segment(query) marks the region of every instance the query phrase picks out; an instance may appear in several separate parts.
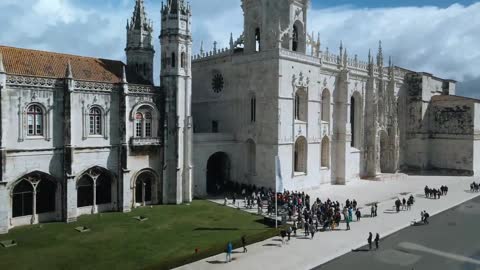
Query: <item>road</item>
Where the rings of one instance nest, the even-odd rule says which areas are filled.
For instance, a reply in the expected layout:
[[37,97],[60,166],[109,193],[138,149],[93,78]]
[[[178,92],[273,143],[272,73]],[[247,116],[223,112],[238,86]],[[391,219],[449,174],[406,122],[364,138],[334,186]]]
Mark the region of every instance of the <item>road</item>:
[[[336,259],[313,270],[368,270],[457,270],[480,270],[480,196],[468,202],[430,218],[430,225],[411,226],[380,241],[380,250],[375,250],[375,244],[370,252],[367,245],[357,250]],[[366,240],[368,235],[364,235]],[[372,232],[374,236],[376,232]]]

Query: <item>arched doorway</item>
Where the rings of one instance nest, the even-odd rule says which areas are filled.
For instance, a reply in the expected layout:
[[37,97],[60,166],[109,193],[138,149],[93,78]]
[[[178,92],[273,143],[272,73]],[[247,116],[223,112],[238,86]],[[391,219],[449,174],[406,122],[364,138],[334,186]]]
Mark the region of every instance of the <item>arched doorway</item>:
[[230,180],[230,173],[231,165],[230,160],[227,154],[223,152],[217,152],[210,157],[207,164],[207,193],[212,195],[216,195],[221,193],[224,191],[227,184]]
[[155,180],[155,176],[149,171],[145,171],[140,173],[136,179],[135,184],[135,204],[144,206],[148,204],[152,204],[153,201],[152,196],[153,185]]
[[389,171],[389,166],[390,158],[388,154],[388,136],[386,132],[382,131],[380,134],[380,169],[382,173],[388,173]]

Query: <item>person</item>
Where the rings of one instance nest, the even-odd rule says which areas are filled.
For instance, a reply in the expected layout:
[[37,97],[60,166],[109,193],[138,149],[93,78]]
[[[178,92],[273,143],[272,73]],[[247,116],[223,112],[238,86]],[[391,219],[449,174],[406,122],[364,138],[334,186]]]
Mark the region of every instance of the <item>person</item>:
[[353,219],[353,212],[352,207],[349,207],[348,212],[348,217],[350,223]]
[[297,224],[295,220],[293,223],[293,229],[292,227],[294,235],[297,236]]
[[424,217],[424,222],[425,224],[429,224],[428,220],[429,216],[429,215],[425,210]]
[[373,219],[375,212],[375,207],[373,203],[371,206],[371,216]]
[[407,199],[403,198],[402,203],[403,208],[405,211],[406,207],[406,200]]
[[361,213],[359,208],[358,207],[355,214],[356,214],[357,221],[360,221],[361,217]]
[[308,236],[309,232],[309,226],[308,222],[305,222],[304,227],[304,233],[306,237]]
[[224,202],[224,206],[227,206],[227,202],[228,200],[226,195],[225,194]]
[[242,235],[241,240],[244,254],[245,253],[249,252],[248,251],[246,247],[246,236],[244,235]]
[[346,221],[346,230],[350,230],[350,219],[348,218],[344,221]]
[[377,215],[378,205],[376,202],[374,205],[374,215],[376,218]]
[[227,246],[226,259],[226,263],[230,262],[231,260],[231,256],[233,248],[232,243],[230,242],[228,242]]
[[373,236],[371,232],[370,231],[369,236],[367,240],[369,245],[369,250],[373,249],[372,248],[372,240]]
[[377,251],[379,248],[379,242],[380,238],[379,233],[377,233],[374,242],[375,240],[375,244]]
[[421,211],[421,222],[424,222],[424,212],[426,211]]
[[285,244],[286,231],[285,230],[281,230],[280,233],[282,244],[282,245]]
[[314,238],[315,230],[314,226],[312,225],[309,226],[310,230],[311,238],[312,240]]
[[287,243],[290,241],[292,232],[292,227],[289,226],[287,230]]

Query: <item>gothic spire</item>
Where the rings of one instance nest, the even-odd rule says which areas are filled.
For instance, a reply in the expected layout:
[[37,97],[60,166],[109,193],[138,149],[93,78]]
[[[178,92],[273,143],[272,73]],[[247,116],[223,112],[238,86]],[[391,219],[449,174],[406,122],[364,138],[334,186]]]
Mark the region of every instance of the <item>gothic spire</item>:
[[379,66],[383,66],[383,55],[382,42],[380,39],[379,44],[379,45],[377,57],[377,65]]
[[203,41],[203,40],[201,42],[200,49],[200,53],[203,57],[204,54]]
[[133,14],[131,21],[130,26],[131,29],[142,30],[151,31],[151,24],[148,20],[146,14],[144,6],[144,0],[136,0],[136,2]]
[[5,69],[3,61],[3,56],[1,52],[0,53],[0,73],[5,73]]
[[231,33],[230,38],[230,49],[233,50],[234,48],[233,33]]

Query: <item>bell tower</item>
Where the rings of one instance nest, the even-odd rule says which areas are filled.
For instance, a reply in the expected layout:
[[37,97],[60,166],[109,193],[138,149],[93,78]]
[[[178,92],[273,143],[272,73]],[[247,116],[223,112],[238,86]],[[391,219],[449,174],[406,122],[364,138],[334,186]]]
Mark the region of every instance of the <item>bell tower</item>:
[[193,131],[191,111],[192,82],[191,71],[192,40],[191,23],[191,10],[189,5],[182,0],[168,0],[161,10],[162,22],[160,39],[162,51],[161,60],[161,84],[165,97],[164,154],[164,169],[163,173],[164,185],[164,203],[175,204],[192,201],[192,143]]
[[250,53],[278,48],[279,32],[281,33],[281,47],[294,51],[305,53],[306,47],[307,11],[311,0],[242,0],[242,7],[244,14],[244,40],[245,52]]
[[144,0],[136,0],[135,7],[131,21],[127,21],[127,43],[125,51],[126,51],[127,69],[127,81],[133,81],[140,83],[153,84],[153,69],[154,53],[155,53],[152,41],[153,26],[151,21],[147,19],[144,7]]

